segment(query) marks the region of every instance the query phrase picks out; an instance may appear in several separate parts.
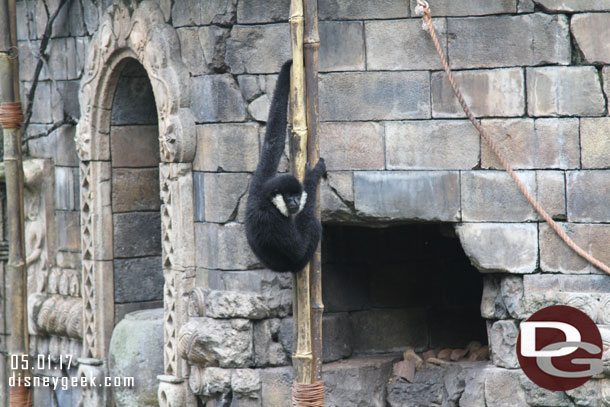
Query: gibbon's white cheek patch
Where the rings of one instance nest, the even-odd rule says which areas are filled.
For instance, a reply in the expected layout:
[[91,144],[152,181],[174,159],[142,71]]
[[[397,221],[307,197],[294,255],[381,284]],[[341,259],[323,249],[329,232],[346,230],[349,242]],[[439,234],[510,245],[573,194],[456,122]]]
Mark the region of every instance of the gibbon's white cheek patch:
[[287,207],[281,194],[277,194],[272,198],[272,202],[274,205],[284,216],[289,217],[289,213]]
[[303,190],[300,200],[299,208],[297,213],[301,212],[305,206],[307,199],[307,193],[304,191]]

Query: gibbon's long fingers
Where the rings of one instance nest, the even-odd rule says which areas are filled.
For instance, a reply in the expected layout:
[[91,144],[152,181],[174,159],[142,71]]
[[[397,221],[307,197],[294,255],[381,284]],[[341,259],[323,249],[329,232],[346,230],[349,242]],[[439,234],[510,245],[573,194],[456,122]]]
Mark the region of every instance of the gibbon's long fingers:
[[287,121],[287,109],[290,86],[290,69],[292,64],[291,60],[285,62],[280,71],[274,92],[271,105],[269,111],[263,148],[256,172],[264,179],[272,177],[276,174],[285,145]]

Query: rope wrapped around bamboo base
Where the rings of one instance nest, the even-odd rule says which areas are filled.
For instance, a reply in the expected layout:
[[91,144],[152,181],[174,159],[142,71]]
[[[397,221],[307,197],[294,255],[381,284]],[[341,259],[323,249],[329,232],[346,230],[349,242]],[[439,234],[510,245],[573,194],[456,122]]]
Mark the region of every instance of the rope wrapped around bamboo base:
[[15,386],[10,388],[10,407],[32,407],[31,393],[30,388],[25,386]]
[[294,382],[292,388],[292,407],[324,407],[324,384],[321,380],[313,384],[302,384]]
[[20,127],[24,119],[20,102],[4,102],[0,107],[0,126],[6,129],[15,129]]

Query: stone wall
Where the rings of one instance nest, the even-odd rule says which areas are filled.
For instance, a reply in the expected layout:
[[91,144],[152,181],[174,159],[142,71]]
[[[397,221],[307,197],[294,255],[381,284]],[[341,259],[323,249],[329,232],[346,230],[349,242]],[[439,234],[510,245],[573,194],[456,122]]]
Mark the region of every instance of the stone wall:
[[[514,397],[531,406],[608,405],[608,380],[601,376],[579,389],[558,396],[537,392],[520,374],[513,350],[519,322],[543,305],[568,304],[581,308],[598,323],[606,342],[610,341],[607,277],[577,257],[553,234],[522,196],[460,110],[429,38],[414,12],[416,0],[320,0],[320,149],[330,172],[321,189],[323,222],[378,227],[417,221],[451,223],[468,257],[485,276],[481,314],[488,321],[492,366],[450,401],[464,405],[515,406]],[[149,48],[135,50],[153,84],[167,79],[151,76],[151,70],[173,62],[157,57],[174,36],[189,79],[168,85],[187,89],[174,104],[191,112],[196,122],[197,150],[193,161],[165,178],[179,178],[192,169],[193,220],[174,226],[174,231],[195,230],[194,280],[199,289],[190,296],[178,291],[165,306],[171,320],[189,317],[178,336],[181,344],[194,340],[197,346],[180,349],[191,365],[186,374],[190,390],[212,405],[275,406],[285,402],[291,379],[288,341],[281,342],[289,328],[292,299],[291,275],[264,270],[247,247],[243,223],[248,184],[257,161],[270,98],[281,63],[290,57],[288,0],[160,0],[157,6],[139,7],[169,24],[153,36],[157,42]],[[604,262],[610,261],[605,245],[610,230],[607,204],[610,161],[608,98],[610,91],[610,50],[608,46],[610,2],[573,0],[430,0],[434,22],[464,97],[489,131],[530,191],[578,243]],[[48,267],[43,267],[40,306],[57,294],[63,302],[80,295],[82,193],[97,193],[78,169],[74,123],[95,107],[107,115],[112,106],[79,106],[78,87],[86,88],[97,72],[83,72],[91,40],[112,1],[70,0],[55,20],[39,77],[34,77],[47,21],[58,3],[26,0],[17,1],[23,101],[36,83],[32,117],[26,133],[29,157],[46,159],[51,171],[44,182],[54,189],[46,209],[44,232]],[[155,134],[168,135],[172,131],[127,82],[117,90],[128,95],[142,120],[131,121],[113,109],[108,122],[111,147],[129,156],[124,163],[112,152],[112,218],[116,248],[140,251],[113,257],[115,262],[156,257],[161,244],[164,261],[174,255],[155,236],[159,201],[152,196],[170,193],[153,187],[159,155]],[[391,360],[334,362],[325,367],[329,405],[356,405],[360,394],[375,394],[375,405],[384,405],[388,389],[369,373],[376,370],[390,373]],[[55,356],[76,341],[61,329],[40,342],[55,345]],[[118,191],[146,184],[144,201],[131,200],[122,210]],[[327,333],[339,331],[342,319],[328,316],[324,326]],[[157,112],[164,112],[168,96],[162,92],[154,95]],[[192,270],[181,263],[168,266],[188,273]],[[180,209],[180,200],[169,206],[168,214]],[[142,71],[130,77],[134,83],[145,78]],[[172,190],[174,200],[190,189]],[[152,304],[161,296],[137,299]],[[346,381],[358,384],[349,389],[340,387]],[[160,273],[146,276],[159,283]],[[122,36],[121,23],[112,28]],[[99,208],[87,208],[95,217]],[[53,353],[43,345],[37,351]],[[181,251],[179,242],[169,249]]]

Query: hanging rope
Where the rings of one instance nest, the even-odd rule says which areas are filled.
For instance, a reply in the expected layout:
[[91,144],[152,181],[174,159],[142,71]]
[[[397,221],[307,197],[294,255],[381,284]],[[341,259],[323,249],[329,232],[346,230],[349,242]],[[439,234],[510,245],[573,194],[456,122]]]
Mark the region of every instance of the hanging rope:
[[524,185],[519,179],[511,167],[489,135],[476,119],[464,99],[461,93],[457,87],[451,70],[443,52],[435,31],[432,21],[429,4],[423,0],[417,0],[418,7],[418,11],[423,12],[423,19],[426,25],[425,29],[430,35],[442,63],[450,84],[464,112],[498,158],[502,165],[517,185],[519,189],[528,201],[564,242],[574,251],[583,258],[605,273],[610,274],[610,267],[600,261],[592,256],[574,242],[529,193]]
[[294,382],[292,390],[292,407],[324,407],[324,384],[321,380],[313,384],[303,384]]

